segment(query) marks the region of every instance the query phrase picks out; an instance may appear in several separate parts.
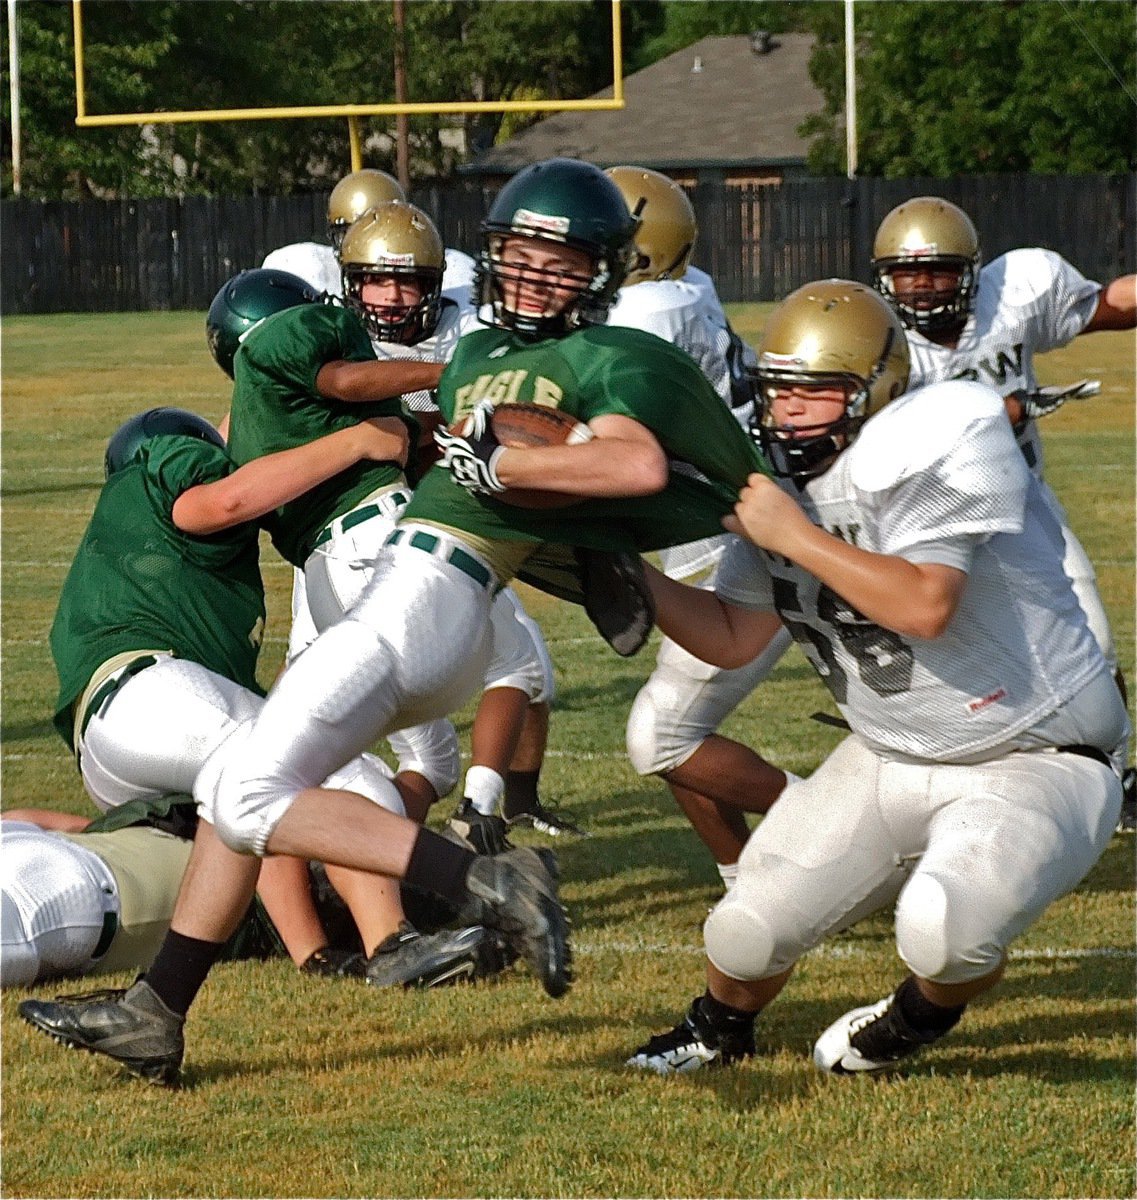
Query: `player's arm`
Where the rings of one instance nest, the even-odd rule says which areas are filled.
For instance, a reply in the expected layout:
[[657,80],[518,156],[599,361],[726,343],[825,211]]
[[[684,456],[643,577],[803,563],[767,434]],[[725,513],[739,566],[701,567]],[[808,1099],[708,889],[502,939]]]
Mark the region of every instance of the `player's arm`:
[[381,361],[374,360],[355,362],[340,360],[325,363],[316,375],[316,387],[322,397],[350,403],[367,402],[393,398],[411,392],[436,389],[445,365],[439,362],[394,359]]
[[92,818],[49,810],[30,808],[7,809],[1,814],[4,820],[21,821],[33,824],[44,830],[71,833],[83,832],[91,823]]
[[1102,289],[1094,315],[1082,331],[1084,333],[1107,330],[1128,330],[1137,327],[1137,275],[1131,274],[1116,278]]
[[408,427],[396,418],[375,418],[327,435],[308,444],[264,456],[243,465],[221,480],[192,487],[179,495],[172,508],[173,523],[183,532],[204,536],[256,518],[292,500],[361,460],[405,463],[409,447]]
[[750,662],[765,649],[781,626],[780,616],[773,612],[743,608],[722,599],[714,593],[673,580],[645,562],[644,570],[655,604],[655,623],[665,635],[701,660],[724,669],[735,669]]
[[733,514],[724,518],[723,526],[769,552],[785,556],[826,584],[872,622],[900,634],[921,639],[933,639],[942,635],[955,613],[967,582],[966,572],[941,564],[916,564],[901,557],[867,551],[846,542],[815,525],[792,497],[767,478],[755,473],[741,493]]

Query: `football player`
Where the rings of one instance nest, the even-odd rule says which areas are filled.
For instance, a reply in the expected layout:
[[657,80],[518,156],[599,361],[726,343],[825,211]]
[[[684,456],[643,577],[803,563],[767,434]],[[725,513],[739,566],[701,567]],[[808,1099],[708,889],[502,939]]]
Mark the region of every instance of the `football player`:
[[[699,661],[666,637],[661,643],[655,669],[632,704],[627,727],[627,748],[631,762],[641,775],[660,775],[714,858],[725,885],[731,886],[749,830],[744,812],[765,813],[792,775],[763,760],[751,748],[715,733],[725,718],[768,675],[792,641],[784,628],[754,661],[729,672]],[[635,236],[637,258],[609,314],[608,324],[647,330],[683,349],[696,361],[742,428],[749,430],[754,411],[752,388],[745,369],[755,356],[731,329],[709,276],[689,266],[698,231],[694,209],[682,188],[668,177],[645,168],[624,166],[607,170],[640,222]],[[730,536],[722,533],[697,543],[666,549],[661,556],[663,571],[674,579],[690,579],[717,563]]]
[[[1030,469],[1041,481],[1044,455],[1037,420],[1057,410],[1069,395],[1092,394],[1091,389],[1039,388],[1033,356],[1068,344],[1077,336],[1101,330],[1125,330],[1137,327],[1137,275],[1122,276],[1103,286],[1088,279],[1058,254],[1041,248],[1018,248],[982,265],[979,235],[965,211],[939,197],[918,197],[898,205],[882,220],[873,242],[872,283],[899,313],[910,346],[913,388],[948,379],[977,380],[995,389],[1004,398],[1020,449]],[[1041,489],[1060,525],[1066,550],[1065,567],[1094,635],[1115,672],[1118,666],[1111,629],[1097,587],[1094,569],[1051,488]],[[1124,828],[1133,829],[1134,801],[1130,794],[1123,812]]]
[[[555,687],[552,665],[540,628],[525,612],[513,588],[504,588],[494,602],[495,639],[500,647],[520,646],[524,661],[493,666],[471,729],[471,762],[453,827],[480,849],[504,849],[505,824],[526,824],[554,836],[584,832],[564,815],[542,805],[537,784],[547,742],[549,711]],[[397,199],[374,207],[350,227],[340,247],[345,303],[359,315],[380,361],[407,359],[448,362],[461,335],[480,325],[466,296],[443,291],[443,246],[440,234],[425,212]],[[423,457],[428,464],[436,458],[432,433],[442,420],[431,388],[403,395],[403,404],[420,421]],[[294,604],[294,621],[305,616],[302,606]],[[355,595],[364,583],[356,571]],[[310,641],[317,631],[309,619]]]
[[777,481],[755,474],[725,524],[741,538],[726,551],[713,594],[651,574],[660,627],[702,659],[728,666],[751,657],[777,614],[798,640],[842,711],[852,733],[807,780],[792,782],[753,833],[740,859],[738,880],[706,920],[707,986],[675,1029],[652,1038],[628,1059],[633,1067],[671,1074],[736,1061],[754,1053],[754,1018],[779,994],[802,953],[873,912],[895,906],[896,945],[909,973],[886,999],[848,1011],[820,1035],[812,1054],[819,1069],[837,1073],[880,1071],[944,1036],[1004,972],[1008,945],[1089,871],[1107,845],[1119,811],[1128,719],[1117,688],[1062,567],[1058,523],[1016,444],[1000,395],[978,382],[948,381],[907,393],[909,349],[897,314],[867,285],[828,279],[796,290],[770,316],[759,348],[760,435]]
[[[347,423],[324,437],[235,469],[215,428],[201,418],[179,409],[159,408],[129,419],[109,440],[105,461],[107,480],[61,592],[49,640],[61,683],[54,724],[74,752],[86,791],[103,812],[130,803],[155,803],[170,793],[191,793],[200,770],[215,769],[233,747],[233,734],[259,710],[263,693],[254,677],[265,616],[256,521],[266,513],[360,462],[381,462],[406,450],[405,427],[390,417]],[[262,895],[295,961],[301,965],[325,946],[323,931],[310,906],[290,904],[297,864],[273,859],[260,881]],[[359,912],[369,952],[398,932],[403,918],[397,895],[388,891]],[[380,803],[392,803],[388,768],[370,755],[351,764],[341,776]],[[203,854],[234,858],[206,828],[201,835]]]
[[[407,200],[404,190],[395,178],[381,170],[365,168],[343,176],[331,191],[327,208],[327,243],[307,242],[291,244],[270,252],[263,261],[262,267],[283,270],[300,277],[318,292],[341,298],[343,285],[339,251],[348,227],[369,209],[391,200]],[[448,247],[445,252],[444,289],[467,295],[473,282],[474,264],[469,255]]]
[[[56,726],[75,747],[88,789],[113,803],[160,798],[208,779],[202,791],[211,792],[227,757],[242,754],[250,722],[262,703],[254,672],[265,615],[256,520],[355,463],[370,460],[382,463],[405,456],[408,442],[402,419],[372,418],[341,426],[325,436],[235,467],[213,426],[182,410],[158,409],[131,419],[111,438],[107,453],[108,478],[64,589],[51,639],[62,682]],[[168,932],[147,972],[129,989],[19,1005],[22,1017],[62,1042],[108,1055],[153,1082],[176,1081],[183,1053],[183,1016],[248,909],[263,870],[261,858],[232,852],[217,836],[214,812],[198,808],[201,816]],[[483,859],[431,834],[451,854],[477,861],[458,880],[446,879],[446,898],[469,903],[536,959],[551,939],[563,945],[564,919],[545,865],[530,851]],[[349,902],[362,934],[386,915],[396,930],[372,949],[365,975],[375,985],[438,980],[475,971],[488,940],[480,925],[429,935],[405,934],[398,892],[392,879],[368,875],[370,914],[356,912],[352,876],[328,866],[329,877]],[[381,826],[405,847],[414,844],[420,828],[405,818],[401,796],[384,764],[364,753],[327,776],[328,783],[384,817]],[[422,890],[435,891],[432,871],[410,868],[407,879]],[[288,938],[266,896],[266,905],[287,943]],[[269,876],[279,859],[271,859],[262,873]],[[350,825],[340,835],[356,840]]]

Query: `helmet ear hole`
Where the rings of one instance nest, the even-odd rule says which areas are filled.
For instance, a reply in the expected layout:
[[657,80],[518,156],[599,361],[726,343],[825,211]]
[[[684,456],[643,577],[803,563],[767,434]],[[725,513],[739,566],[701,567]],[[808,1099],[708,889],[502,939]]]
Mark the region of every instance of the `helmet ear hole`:
[[682,186],[662,173],[642,167],[617,166],[606,172],[620,190],[631,213],[638,221],[635,238],[638,257],[625,282],[625,287],[641,282],[681,278],[689,266],[697,235],[697,223],[693,206]]

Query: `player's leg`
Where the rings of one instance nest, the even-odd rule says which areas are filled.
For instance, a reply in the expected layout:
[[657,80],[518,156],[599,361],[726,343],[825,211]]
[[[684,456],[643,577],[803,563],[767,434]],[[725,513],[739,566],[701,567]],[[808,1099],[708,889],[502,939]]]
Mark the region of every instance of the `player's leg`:
[[658,774],[667,782],[680,806],[713,856],[728,887],[734,879],[738,858],[750,832],[744,813],[765,813],[787,784],[787,773],[764,760],[750,748],[715,733],[723,721],[770,673],[790,644],[789,633],[782,629],[751,663],[730,672],[705,664],[665,637],[660,647],[655,669],[633,703],[627,726],[627,748],[634,767],[641,775]]
[[739,860],[738,881],[712,911],[703,928],[708,961],[708,986],[675,1029],[651,1039],[629,1059],[629,1065],[662,1073],[691,1070],[711,1063],[728,1062],[752,1052],[754,1017],[780,992],[800,955],[827,937],[885,906],[897,896],[910,868],[876,801],[881,761],[855,737],[846,739],[809,778],[790,785],[751,836]]

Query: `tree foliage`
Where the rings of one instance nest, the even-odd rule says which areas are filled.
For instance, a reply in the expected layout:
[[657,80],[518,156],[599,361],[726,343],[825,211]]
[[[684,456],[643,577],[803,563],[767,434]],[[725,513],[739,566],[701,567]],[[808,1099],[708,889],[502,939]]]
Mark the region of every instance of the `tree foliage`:
[[[1122,171],[1134,165],[1134,6],[1093,0],[1005,0],[983,3],[948,0],[884,0],[856,5],[859,165],[861,174],[895,176],[1007,171],[1069,172]],[[95,114],[392,102],[394,98],[394,11],[388,0],[89,0],[83,5],[88,113]],[[328,187],[351,163],[346,118],[170,123],[77,129],[71,8],[67,0],[19,0],[22,192],[43,197],[279,193]],[[410,0],[405,4],[407,95],[412,101],[583,98],[612,82],[609,0]],[[814,137],[809,166],[818,174],[844,173],[844,5],[786,0],[625,0],[621,8],[625,75],[708,35],[805,30],[818,37],[811,70],[826,99],[825,108],[803,130]],[[514,113],[410,118],[411,166],[415,177],[449,173],[458,162],[456,127],[473,155],[541,117]],[[360,119],[367,164],[393,169],[395,119],[377,116]],[[12,163],[4,156],[3,194],[12,192]],[[9,91],[0,96],[5,132],[10,126]]]
[[[1024,3],[907,2],[860,4],[855,7],[858,159],[859,174],[892,177],[1002,172],[1077,173],[1126,170],[1134,164],[1134,120],[1137,97],[1133,51],[1135,9],[1127,3],[1102,3],[1089,0],[1030,0]],[[818,6],[812,21],[818,40],[810,70],[826,97],[826,111],[806,123],[803,133],[817,136],[810,153],[810,169],[819,174],[844,172],[844,11],[841,5]]]

